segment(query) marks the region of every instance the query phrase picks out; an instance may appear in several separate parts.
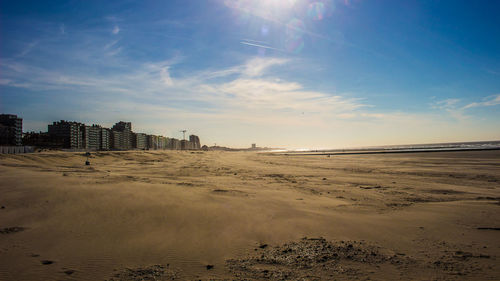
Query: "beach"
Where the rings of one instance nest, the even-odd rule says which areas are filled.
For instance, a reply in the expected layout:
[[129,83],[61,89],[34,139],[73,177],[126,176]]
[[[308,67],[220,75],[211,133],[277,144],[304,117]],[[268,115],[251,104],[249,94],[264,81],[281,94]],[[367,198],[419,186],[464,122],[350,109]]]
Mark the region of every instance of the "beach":
[[284,155],[250,152],[190,151],[148,151],[92,152],[89,166],[85,165],[86,157],[83,152],[45,152],[0,156],[0,280],[345,280],[498,280],[500,249],[500,150],[474,151],[356,155]]

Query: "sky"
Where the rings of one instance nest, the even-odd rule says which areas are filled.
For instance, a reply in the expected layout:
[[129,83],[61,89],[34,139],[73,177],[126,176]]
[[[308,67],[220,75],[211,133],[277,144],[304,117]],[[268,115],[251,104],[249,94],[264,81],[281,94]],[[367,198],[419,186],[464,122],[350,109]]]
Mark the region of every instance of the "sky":
[[202,144],[249,148],[252,143],[269,147],[318,149],[400,144],[500,140],[500,1],[324,0],[276,0],[90,1],[63,0],[39,1],[0,1],[0,113],[16,114],[23,119],[23,131],[47,131],[47,124],[63,119],[110,127],[119,120],[132,122],[133,131],[182,138],[182,129],[200,137]]

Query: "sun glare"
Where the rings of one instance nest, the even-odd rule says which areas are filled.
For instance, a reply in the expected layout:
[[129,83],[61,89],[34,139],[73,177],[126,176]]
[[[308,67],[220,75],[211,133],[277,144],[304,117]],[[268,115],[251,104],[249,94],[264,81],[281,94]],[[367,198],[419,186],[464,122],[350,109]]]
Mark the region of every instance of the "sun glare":
[[[301,53],[304,48],[306,43],[305,37],[309,35],[318,37],[322,37],[314,32],[312,28],[314,22],[319,22],[331,15],[335,7],[332,1],[328,0],[313,1],[297,0],[241,0],[239,1],[225,1],[226,5],[235,11],[236,23],[244,25],[253,26],[260,31],[260,40],[268,40],[274,36],[284,36],[283,45],[278,48],[287,52],[296,54]],[[259,54],[265,53],[265,49],[259,47]],[[281,28],[271,28],[273,24]]]

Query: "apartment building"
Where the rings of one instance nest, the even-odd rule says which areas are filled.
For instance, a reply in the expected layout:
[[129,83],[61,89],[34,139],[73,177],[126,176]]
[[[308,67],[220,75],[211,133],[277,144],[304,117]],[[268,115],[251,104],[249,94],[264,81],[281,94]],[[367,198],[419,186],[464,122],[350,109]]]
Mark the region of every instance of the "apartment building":
[[100,136],[101,141],[100,148],[102,150],[110,150],[111,148],[111,133],[110,129],[105,128],[101,128],[100,133],[101,138]]
[[101,126],[95,124],[91,126],[82,126],[83,137],[83,148],[89,150],[100,150],[102,141],[101,140],[101,133],[102,129]]
[[133,140],[134,142],[133,138],[132,127],[131,122],[126,122],[120,121],[113,126],[111,130],[112,147],[113,149],[122,150],[128,150],[132,148]]
[[22,118],[18,118],[17,115],[7,114],[0,114],[0,145],[17,146],[22,146]]
[[147,135],[143,133],[136,133],[135,136],[135,148],[140,149],[146,149],[148,146],[148,135]]
[[85,125],[81,123],[75,122],[70,122],[63,120],[57,122],[53,122],[53,124],[48,126],[48,134],[55,137],[60,137],[64,139],[63,147],[73,149],[80,149],[84,148],[82,127],[85,127]]
[[191,144],[192,148],[190,149],[200,149],[201,147],[200,140],[198,136],[194,135],[190,135],[189,137],[189,141],[193,144]]

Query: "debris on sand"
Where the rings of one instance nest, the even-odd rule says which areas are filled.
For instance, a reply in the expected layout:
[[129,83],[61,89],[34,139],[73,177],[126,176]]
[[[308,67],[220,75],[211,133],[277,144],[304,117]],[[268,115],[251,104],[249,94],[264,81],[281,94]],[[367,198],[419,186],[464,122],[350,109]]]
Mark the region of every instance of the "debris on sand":
[[359,188],[364,189],[379,189],[383,188],[379,185],[374,185],[376,186],[359,186]]
[[211,264],[207,265],[206,264],[206,269],[209,270],[213,269],[214,267],[214,265],[209,265]]
[[500,230],[500,227],[477,227],[478,230],[498,230],[496,231]]
[[54,263],[54,261],[48,260],[42,260],[41,263],[43,265],[50,265]]
[[264,251],[257,252],[255,255],[240,259],[232,259],[226,261],[227,268],[235,277],[244,279],[297,280],[308,279],[313,275],[319,280],[326,280],[342,276],[353,275],[360,277],[368,274],[363,274],[356,264],[371,265],[375,268],[380,264],[386,264],[390,266],[401,267],[407,266],[413,262],[412,258],[394,254],[383,253],[380,248],[363,242],[349,241],[340,241],[330,242],[322,238],[303,238],[298,241],[274,247],[263,247]]
[[121,272],[116,274],[110,279],[107,281],[139,281],[168,280],[178,280],[178,272],[169,268],[168,263],[166,266],[162,265],[154,265],[147,267],[133,268],[135,269],[126,268]]
[[27,228],[21,227],[6,227],[8,228],[4,228],[0,230],[0,234],[9,234],[23,231]]
[[396,273],[406,277],[400,280],[447,280],[450,275],[472,276],[484,268],[474,261],[478,259],[487,260],[495,257],[480,253],[472,253],[458,250],[445,252],[442,256],[424,260],[418,259],[401,252],[397,252],[362,241],[328,241],[323,238],[309,238],[305,237],[300,240],[273,247],[269,246],[260,251],[253,251],[246,257],[235,259],[226,260],[226,268],[234,278],[230,280],[351,280],[394,280],[386,276],[387,272]]

